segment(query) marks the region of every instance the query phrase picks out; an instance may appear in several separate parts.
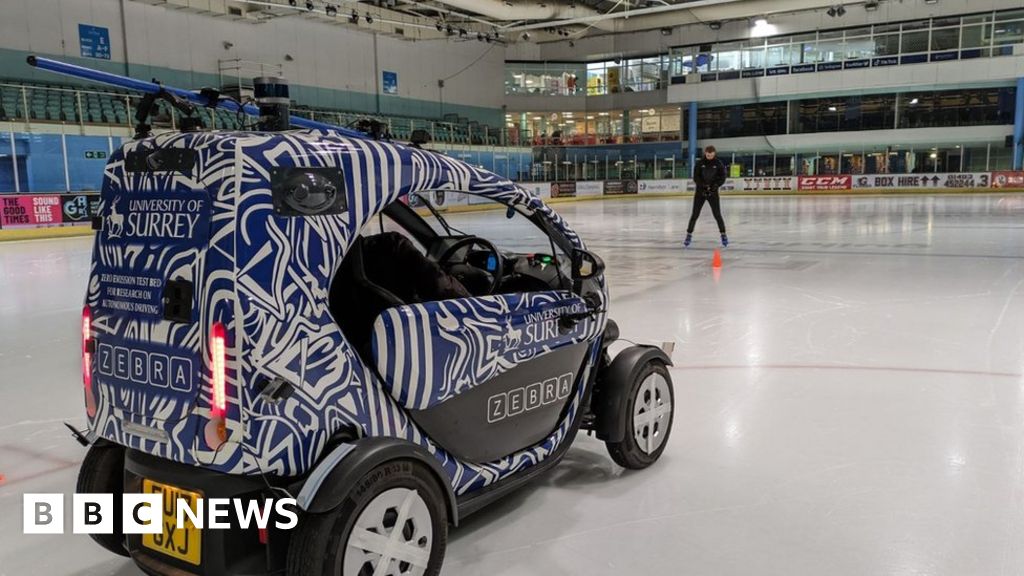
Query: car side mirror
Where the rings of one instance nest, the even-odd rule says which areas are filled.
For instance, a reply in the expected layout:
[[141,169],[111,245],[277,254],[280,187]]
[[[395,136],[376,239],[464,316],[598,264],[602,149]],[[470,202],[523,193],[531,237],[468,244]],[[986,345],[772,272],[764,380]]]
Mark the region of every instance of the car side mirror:
[[572,270],[573,276],[573,280],[580,281],[595,278],[602,275],[605,269],[605,265],[602,259],[595,254],[586,250],[578,249],[573,250],[573,266]]

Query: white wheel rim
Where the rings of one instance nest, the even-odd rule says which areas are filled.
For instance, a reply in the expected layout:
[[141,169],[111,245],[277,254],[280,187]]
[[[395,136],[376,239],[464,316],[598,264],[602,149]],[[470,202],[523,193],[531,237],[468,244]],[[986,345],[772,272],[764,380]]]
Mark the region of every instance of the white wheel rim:
[[659,373],[655,372],[647,376],[640,385],[634,401],[633,412],[633,429],[635,441],[640,449],[647,454],[652,454],[661,446],[667,435],[670,424],[672,411],[672,402],[668,381]]
[[433,539],[432,520],[428,506],[415,489],[395,488],[383,492],[374,498],[359,515],[353,527],[344,552],[343,576],[420,576],[424,574],[428,566]]

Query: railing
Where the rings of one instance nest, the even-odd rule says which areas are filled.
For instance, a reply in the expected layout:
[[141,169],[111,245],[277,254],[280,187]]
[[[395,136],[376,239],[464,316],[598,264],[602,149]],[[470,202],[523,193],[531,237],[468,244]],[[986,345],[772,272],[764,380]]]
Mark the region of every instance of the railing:
[[[30,129],[34,125],[56,125],[84,127],[103,126],[131,130],[134,125],[134,114],[141,97],[131,94],[50,86],[0,83],[0,122],[23,123]],[[459,123],[417,118],[384,117],[361,113],[300,107],[293,108],[292,114],[341,126],[348,126],[363,118],[373,118],[385,124],[390,134],[397,140],[409,140],[414,130],[423,129],[430,134],[432,142],[450,145],[505,146],[522,145],[512,142],[506,129],[487,126],[472,122]],[[205,126],[215,129],[239,129],[254,121],[224,110],[199,109]],[[156,129],[177,129],[182,117],[180,112],[160,101],[157,113],[151,121]]]

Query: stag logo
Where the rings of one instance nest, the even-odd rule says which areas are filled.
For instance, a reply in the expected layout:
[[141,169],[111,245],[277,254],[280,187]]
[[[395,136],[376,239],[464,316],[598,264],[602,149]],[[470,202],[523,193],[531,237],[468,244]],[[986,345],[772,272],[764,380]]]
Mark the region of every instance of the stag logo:
[[506,322],[506,332],[504,336],[504,342],[506,347],[511,348],[520,346],[522,342],[522,328],[513,328],[510,322]]
[[112,203],[110,212],[107,218],[107,237],[112,239],[121,237],[124,230],[124,215],[117,212],[117,205],[121,198],[117,197]]

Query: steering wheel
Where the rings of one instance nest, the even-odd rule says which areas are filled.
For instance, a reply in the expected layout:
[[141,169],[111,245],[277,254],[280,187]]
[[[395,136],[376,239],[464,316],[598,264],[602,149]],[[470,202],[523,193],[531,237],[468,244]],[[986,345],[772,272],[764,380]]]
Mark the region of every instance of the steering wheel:
[[[475,236],[467,236],[456,241],[445,250],[438,259],[439,266],[450,271],[457,267],[462,266],[470,267],[483,273],[488,277],[489,285],[486,293],[491,294],[497,289],[504,275],[504,264],[502,256],[496,247],[489,241],[483,238]],[[468,247],[481,246],[494,258],[496,265],[493,271],[482,270],[468,263]],[[467,256],[460,261],[452,261],[452,259],[459,251],[465,249]]]

